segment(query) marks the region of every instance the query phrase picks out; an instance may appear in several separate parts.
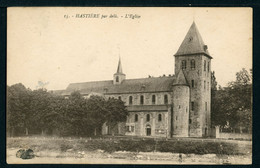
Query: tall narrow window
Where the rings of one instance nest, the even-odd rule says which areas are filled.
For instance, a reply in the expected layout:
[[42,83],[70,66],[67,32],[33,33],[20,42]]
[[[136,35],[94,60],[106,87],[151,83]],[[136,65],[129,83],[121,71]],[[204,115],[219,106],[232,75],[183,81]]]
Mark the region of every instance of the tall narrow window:
[[192,64],[190,65],[192,70],[196,69],[195,68],[195,60],[193,58],[190,63]]
[[194,111],[194,102],[191,102],[191,110]]
[[207,82],[207,90],[209,90],[209,82]]
[[138,114],[135,114],[135,122],[138,122]]
[[155,104],[156,100],[156,96],[154,95],[152,95],[152,104]]
[[116,82],[119,82],[119,78],[120,77],[116,76]]
[[194,80],[191,80],[191,83],[193,89],[194,87]]
[[144,103],[144,96],[142,94],[140,97],[140,104],[143,105]]
[[129,96],[129,105],[132,105],[133,103],[133,101],[132,98],[133,100],[132,96]]
[[208,62],[208,73],[210,70],[210,62]]
[[206,88],[206,81],[204,79],[204,91]]
[[130,132],[130,126],[126,126],[126,131],[129,132]]
[[207,102],[205,102],[205,111],[207,111]]
[[204,60],[204,71],[206,71],[206,60]]
[[168,104],[168,95],[164,95],[164,104]]
[[131,126],[131,132],[134,132],[134,126]]
[[162,115],[160,114],[158,114],[158,120],[159,122],[162,121]]
[[146,121],[149,122],[150,120],[150,114],[147,114],[146,117]]
[[184,69],[186,69],[186,60],[182,60],[181,68]]

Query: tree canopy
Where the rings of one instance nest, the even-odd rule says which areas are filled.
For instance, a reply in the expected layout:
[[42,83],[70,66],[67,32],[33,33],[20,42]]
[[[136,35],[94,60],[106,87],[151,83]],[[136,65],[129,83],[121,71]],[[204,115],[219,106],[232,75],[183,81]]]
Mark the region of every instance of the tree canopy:
[[236,80],[229,82],[228,86],[217,90],[216,87],[212,87],[212,125],[214,126],[218,125],[224,128],[233,130],[239,128],[246,128],[250,133],[252,125],[252,70],[250,74],[244,67],[242,70],[236,73]]
[[27,135],[33,133],[39,133],[43,134],[50,133],[56,133],[64,135],[85,136],[100,134],[102,126],[105,122],[110,123],[115,123],[125,121],[128,113],[124,104],[121,100],[115,99],[106,99],[101,96],[95,96],[93,95],[86,99],[77,91],[71,93],[68,100],[62,96],[56,95],[42,88],[35,90],[26,89],[22,84],[15,84],[7,87],[7,130],[10,134],[15,135],[23,133]]

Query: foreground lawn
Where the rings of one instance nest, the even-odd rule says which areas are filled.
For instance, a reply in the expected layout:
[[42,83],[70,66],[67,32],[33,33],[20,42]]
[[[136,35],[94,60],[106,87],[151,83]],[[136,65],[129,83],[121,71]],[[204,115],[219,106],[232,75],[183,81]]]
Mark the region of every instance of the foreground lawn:
[[219,141],[191,141],[193,140],[186,141],[181,139],[168,141],[164,140],[148,139],[144,140],[140,139],[136,140],[128,139],[74,139],[65,138],[67,139],[59,138],[35,138],[32,137],[28,138],[7,138],[7,148],[30,148],[36,152],[45,150],[65,152],[68,151],[89,151],[102,150],[105,152],[110,153],[118,151],[141,152],[169,152],[173,153],[194,154],[200,154],[198,155],[206,154],[229,155],[245,155],[251,153],[252,145],[239,145],[239,143],[235,143]]

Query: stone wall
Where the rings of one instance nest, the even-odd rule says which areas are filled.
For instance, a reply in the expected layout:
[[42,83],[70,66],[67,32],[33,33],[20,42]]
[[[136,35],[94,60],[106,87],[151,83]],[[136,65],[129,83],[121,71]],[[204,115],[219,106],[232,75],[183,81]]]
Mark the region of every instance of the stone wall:
[[130,105],[129,102],[129,97],[132,96],[132,105],[140,105],[140,98],[142,94],[144,97],[144,104],[142,105],[152,105],[152,95],[155,95],[156,97],[155,105],[163,105],[164,103],[164,95],[167,95],[168,99],[168,103],[171,103],[171,93],[170,91],[168,92],[158,92],[150,93],[152,92],[145,93],[147,92],[141,93],[136,93],[112,94],[105,94],[105,97],[108,98],[117,98],[121,97],[121,99],[127,106]]
[[229,139],[237,139],[252,140],[252,134],[244,133],[232,133],[220,132],[220,131],[219,127],[216,127],[212,129],[211,132],[212,137],[216,138]]
[[104,123],[102,126],[102,135],[125,135],[126,129],[125,130],[126,123],[124,122],[120,122],[112,126],[107,124],[108,123]]
[[190,90],[188,86],[174,86],[173,91],[173,118],[172,122],[173,126],[173,137],[188,137],[189,133],[188,135],[189,115],[189,106]]
[[[167,137],[169,134],[170,128],[168,123],[169,119],[168,114],[170,109],[170,107],[168,111],[151,111],[129,112],[129,115],[125,124],[125,135],[140,136],[146,136],[147,134],[147,128],[149,129],[150,126],[151,132],[151,136]],[[116,99],[120,98],[125,104],[127,106],[136,105],[144,106],[146,105],[164,105],[165,103],[164,96],[167,95],[168,103],[166,104],[171,104],[172,100],[172,92],[168,92],[140,93],[115,94],[106,94],[105,97],[108,98],[116,98]],[[140,99],[141,95],[144,96],[144,101],[143,105],[140,104]],[[153,94],[157,98],[155,99],[155,103],[153,104],[152,99]],[[146,117],[148,113],[150,116],[150,121],[146,121]],[[129,102],[129,97],[132,96],[132,104],[130,105]],[[138,121],[135,121],[135,117],[136,113],[138,116]],[[159,113],[161,116],[161,121],[158,120]],[[105,127],[104,127],[104,129],[109,129]]]
[[[163,111],[159,112],[131,112],[127,120],[126,125],[126,126],[133,127],[126,131],[126,135],[146,136],[154,136],[165,137],[167,136],[168,128],[168,111]],[[147,127],[149,129],[150,127],[151,131],[151,135],[147,135]],[[135,119],[135,115],[138,115],[138,119],[136,122]],[[150,120],[147,120],[147,115],[150,115]],[[159,120],[159,115],[161,115],[161,120]]]
[[230,139],[239,139],[252,140],[252,134],[240,133],[242,134],[238,133],[225,133],[221,132],[223,133],[219,133],[219,137],[215,137],[217,138]]

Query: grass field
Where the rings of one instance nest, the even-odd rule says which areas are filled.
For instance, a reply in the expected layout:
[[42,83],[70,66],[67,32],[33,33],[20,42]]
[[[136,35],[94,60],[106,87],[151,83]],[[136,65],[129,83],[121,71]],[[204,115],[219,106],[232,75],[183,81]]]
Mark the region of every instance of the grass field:
[[[193,159],[197,156],[201,155],[205,159],[210,156],[215,158],[215,162],[215,163],[219,163],[221,158],[230,156],[238,158],[238,160],[242,161],[241,159],[245,158],[250,159],[252,152],[252,146],[251,141],[220,141],[212,140],[184,139],[169,140],[155,139],[136,139],[126,138],[122,139],[118,138],[113,139],[111,138],[102,139],[78,138],[73,139],[69,138],[56,138],[30,137],[24,138],[7,138],[7,150],[10,156],[16,151],[21,148],[31,148],[39,157],[47,157],[56,159],[59,158],[76,158],[91,157],[97,159],[105,159],[110,157],[110,159],[125,159],[132,160],[138,157],[142,152],[142,159],[153,158],[158,161],[158,157],[165,161],[173,161],[176,154],[175,160],[177,160],[180,153],[186,157],[186,163],[188,158]],[[157,156],[152,156],[157,153],[161,154]],[[147,153],[150,153],[148,157]]]

